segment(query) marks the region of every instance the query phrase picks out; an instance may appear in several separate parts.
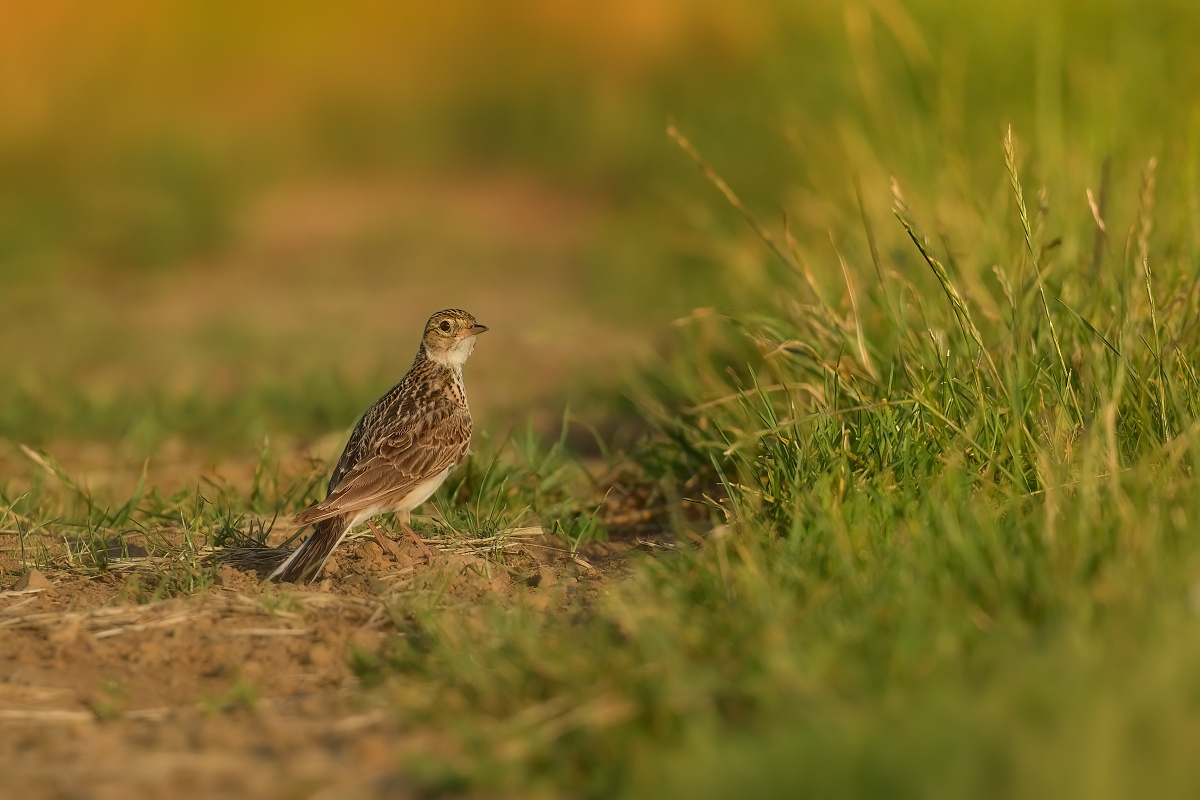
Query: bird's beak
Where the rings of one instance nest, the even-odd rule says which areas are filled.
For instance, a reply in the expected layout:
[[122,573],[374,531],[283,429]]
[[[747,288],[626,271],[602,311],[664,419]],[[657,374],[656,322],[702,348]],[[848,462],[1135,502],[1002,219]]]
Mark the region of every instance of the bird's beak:
[[480,324],[476,324],[467,330],[468,335],[474,336],[480,334],[489,330],[488,327]]

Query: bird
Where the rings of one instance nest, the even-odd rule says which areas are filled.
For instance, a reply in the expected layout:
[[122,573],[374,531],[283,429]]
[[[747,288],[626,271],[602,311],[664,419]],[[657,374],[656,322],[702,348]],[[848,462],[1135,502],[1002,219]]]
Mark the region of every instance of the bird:
[[296,524],[315,526],[311,535],[268,576],[271,582],[308,583],[318,575],[330,554],[352,528],[366,521],[382,545],[382,537],[372,518],[384,512],[394,512],[403,529],[429,557],[432,553],[409,525],[411,512],[429,498],[468,454],[473,427],[462,378],[462,368],[474,349],[477,336],[489,329],[464,310],[448,309],[433,314],[427,322],[417,354],[406,376],[367,410],[359,420],[331,474],[326,498],[295,517]]

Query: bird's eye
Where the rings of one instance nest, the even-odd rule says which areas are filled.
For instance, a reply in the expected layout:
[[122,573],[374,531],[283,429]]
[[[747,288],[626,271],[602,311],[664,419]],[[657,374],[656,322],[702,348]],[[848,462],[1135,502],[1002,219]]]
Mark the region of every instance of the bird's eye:
[[451,328],[451,324],[447,321],[443,321],[440,325],[440,329],[444,332],[449,332]]

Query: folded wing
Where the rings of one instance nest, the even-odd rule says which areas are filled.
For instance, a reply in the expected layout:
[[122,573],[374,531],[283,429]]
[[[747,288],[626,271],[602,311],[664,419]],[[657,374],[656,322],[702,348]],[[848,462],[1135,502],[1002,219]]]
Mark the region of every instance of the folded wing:
[[471,435],[470,413],[463,407],[447,404],[437,404],[380,439],[378,443],[342,476],[334,489],[325,500],[297,516],[294,520],[299,524],[311,524],[340,515],[353,516],[364,509],[396,507],[421,483],[455,465],[466,455]]

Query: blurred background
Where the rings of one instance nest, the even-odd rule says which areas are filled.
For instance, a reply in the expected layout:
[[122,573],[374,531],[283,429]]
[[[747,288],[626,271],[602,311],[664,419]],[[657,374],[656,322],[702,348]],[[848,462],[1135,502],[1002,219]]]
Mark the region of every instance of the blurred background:
[[4,356],[0,435],[12,442],[98,441],[143,453],[182,436],[238,451],[267,436],[339,433],[409,366],[425,318],[440,307],[465,307],[492,328],[467,369],[472,403],[483,425],[499,427],[528,417],[552,429],[566,404],[597,419],[620,412],[623,376],[652,353],[672,320],[699,306],[743,307],[761,295],[770,274],[767,252],[664,130],[672,121],[757,214],[777,232],[786,224],[817,275],[837,275],[835,245],[850,258],[865,254],[855,184],[886,248],[891,232],[889,177],[895,175],[949,244],[974,244],[988,215],[1009,213],[1000,139],[1011,122],[1032,179],[1076,215],[1088,215],[1083,189],[1098,184],[1104,159],[1111,159],[1114,205],[1135,205],[1138,170],[1151,154],[1160,157],[1160,182],[1188,187],[1196,215],[1200,12],[1190,0],[1015,0],[964,3],[953,0],[741,0],[444,0],[440,2],[46,2],[0,4],[0,340]]

